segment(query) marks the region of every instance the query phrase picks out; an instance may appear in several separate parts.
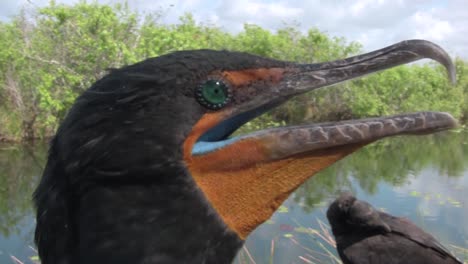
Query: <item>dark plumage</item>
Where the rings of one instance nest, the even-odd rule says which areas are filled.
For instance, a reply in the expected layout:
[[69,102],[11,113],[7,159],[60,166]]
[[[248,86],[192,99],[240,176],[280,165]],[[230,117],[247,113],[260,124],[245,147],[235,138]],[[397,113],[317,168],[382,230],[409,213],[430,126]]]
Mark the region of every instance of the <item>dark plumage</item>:
[[358,200],[352,195],[348,193],[344,193],[336,200],[331,204],[327,212],[327,217],[331,225],[332,231],[336,239],[338,253],[344,264],[403,264],[407,263],[416,264],[462,264],[457,259],[432,236],[405,218],[396,217],[376,210],[367,202]]
[[445,113],[418,113],[367,120],[352,120],[342,123],[316,124],[263,130],[240,137],[228,138],[232,133],[245,123],[297,94],[422,58],[432,58],[442,63],[453,76],[454,67],[448,55],[439,47],[427,41],[414,40],[399,43],[381,50],[347,59],[319,64],[300,64],[269,59],[244,53],[212,50],[181,51],[150,59],[113,71],[95,83],[77,99],[60,126],[51,144],[47,163],[41,181],[34,194],[37,216],[35,238],[42,264],[79,264],[227,263],[231,262],[248,234],[269,218],[278,206],[303,182],[317,172],[366,144],[383,137],[408,133],[429,133],[455,126],[454,118]]
[[[51,143],[48,160],[42,180],[35,193],[35,199],[38,210],[36,239],[43,264],[93,263],[228,263],[235,255],[242,242],[219,218],[194,183],[183,163],[181,144],[199,117],[206,111],[192,97],[199,80],[215,70],[254,66],[256,57],[240,53],[206,51],[178,52],[112,71],[78,98]],[[271,61],[265,60],[261,64],[270,65]]]

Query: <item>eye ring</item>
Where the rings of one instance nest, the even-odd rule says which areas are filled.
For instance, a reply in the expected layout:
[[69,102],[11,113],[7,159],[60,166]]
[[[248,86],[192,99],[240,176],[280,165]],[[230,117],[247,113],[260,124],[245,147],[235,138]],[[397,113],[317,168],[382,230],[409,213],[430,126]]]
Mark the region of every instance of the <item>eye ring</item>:
[[231,101],[232,97],[232,93],[230,87],[226,83],[221,80],[214,79],[210,79],[201,83],[196,89],[195,93],[195,97],[199,104],[210,110],[219,110],[225,106]]

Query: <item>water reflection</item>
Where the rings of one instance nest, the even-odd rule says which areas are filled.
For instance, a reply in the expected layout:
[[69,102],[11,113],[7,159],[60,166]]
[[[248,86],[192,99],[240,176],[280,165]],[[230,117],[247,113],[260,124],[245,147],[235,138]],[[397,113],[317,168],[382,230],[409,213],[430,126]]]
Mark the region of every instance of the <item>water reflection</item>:
[[[334,263],[333,258],[327,252],[335,253],[333,247],[322,239],[312,235],[311,230],[323,231],[319,224],[320,220],[326,223],[324,215],[328,202],[335,198],[338,192],[344,190],[351,190],[361,199],[369,201],[378,208],[386,210],[393,214],[405,216],[436,236],[445,244],[454,244],[468,249],[468,185],[468,131],[459,133],[448,132],[422,137],[404,137],[387,139],[371,145],[346,158],[319,174],[301,186],[276,214],[266,223],[258,228],[248,239],[246,245],[247,250],[241,252],[237,263],[269,263],[271,259],[275,263],[303,263],[302,258],[319,263]],[[13,263],[9,255],[14,255],[26,263],[31,263],[29,257],[35,254],[31,249],[34,226],[34,219],[31,207],[31,195],[38,181],[41,170],[46,158],[46,145],[18,146],[0,145],[0,263]]]
[[34,253],[28,246],[32,244],[34,222],[31,207],[31,196],[34,189],[37,184],[45,159],[46,148],[44,144],[32,146],[13,145],[0,145],[0,263],[11,263],[10,255],[28,256]]
[[[462,242],[468,240],[468,198],[466,192],[468,189],[468,172],[464,171],[464,176],[454,178],[441,176],[435,169],[425,169],[420,173],[420,177],[411,179],[407,184],[394,190],[401,200],[406,200],[410,196],[418,198],[414,210],[418,213],[419,217],[423,219],[424,223],[433,231],[432,233],[439,237],[443,237],[447,241],[456,240]],[[450,239],[449,233],[456,237]],[[442,223],[444,228],[437,227]]]
[[[305,229],[323,231],[318,223],[322,221],[326,222],[324,213],[328,204],[340,191],[349,190],[356,194],[359,198],[370,202],[375,206],[396,215],[404,216],[434,235],[446,245],[455,245],[468,249],[468,195],[468,132],[445,132],[439,134],[422,137],[404,137],[387,139],[367,147],[337,163],[314,177],[301,186],[284,205],[289,209],[288,213],[277,212],[268,223],[257,229],[248,239],[247,244],[249,252],[257,263],[267,263],[272,259],[277,263],[306,263],[302,258],[315,263],[334,263],[334,259],[327,255],[327,249],[335,253],[330,245],[318,236],[300,232]],[[238,263],[253,263],[250,259],[243,257],[247,254],[245,250],[238,259]],[[456,251],[457,256],[468,261],[467,252]],[[273,258],[271,258],[272,241],[277,241]],[[283,225],[291,226],[287,232],[280,229]]]
[[331,194],[335,194],[342,190],[353,190],[353,183],[357,182],[358,186],[368,194],[377,194],[379,183],[386,183],[395,187],[402,186],[414,179],[418,178],[421,171],[428,169],[440,177],[463,178],[468,167],[468,132],[446,132],[422,137],[402,137],[386,139],[368,146],[342,160],[311,179],[295,192],[294,201],[304,203],[309,212]]

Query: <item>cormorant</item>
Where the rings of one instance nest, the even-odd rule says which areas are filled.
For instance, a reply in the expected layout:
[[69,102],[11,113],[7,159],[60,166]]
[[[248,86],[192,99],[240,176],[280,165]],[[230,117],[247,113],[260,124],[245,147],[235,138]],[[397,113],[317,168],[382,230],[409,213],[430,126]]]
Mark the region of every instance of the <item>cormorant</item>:
[[112,71],[96,82],[76,100],[51,142],[47,164],[34,197],[37,213],[35,240],[43,264],[96,263],[230,263],[250,232],[269,218],[292,191],[314,174],[361,147],[380,138],[393,135],[430,133],[454,127],[456,122],[450,114],[435,112],[422,112],[389,117],[268,129],[237,137],[228,137],[243,124],[299,94],[377,71],[424,58],[434,59],[446,67],[451,79],[455,80],[454,65],[445,51],[433,43],[421,40],[409,40],[370,53],[337,61],[313,64],[301,64],[270,59],[239,52],[204,50],[180,51],[147,60]]
[[458,260],[431,235],[424,231],[407,219],[393,216],[389,214],[376,210],[368,203],[364,201],[358,200],[350,193],[344,193],[332,203],[327,211],[327,217],[336,240],[337,250],[344,264],[448,264],[463,264]]

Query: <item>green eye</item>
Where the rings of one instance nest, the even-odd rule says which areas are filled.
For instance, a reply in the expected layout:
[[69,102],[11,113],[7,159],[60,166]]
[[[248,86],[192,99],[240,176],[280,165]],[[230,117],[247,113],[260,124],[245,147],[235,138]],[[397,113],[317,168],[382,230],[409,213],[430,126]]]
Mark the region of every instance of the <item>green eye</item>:
[[221,81],[217,80],[208,80],[199,86],[196,92],[196,98],[199,103],[205,107],[212,110],[216,110],[220,109],[226,105],[230,101],[231,97],[230,91],[227,85]]

